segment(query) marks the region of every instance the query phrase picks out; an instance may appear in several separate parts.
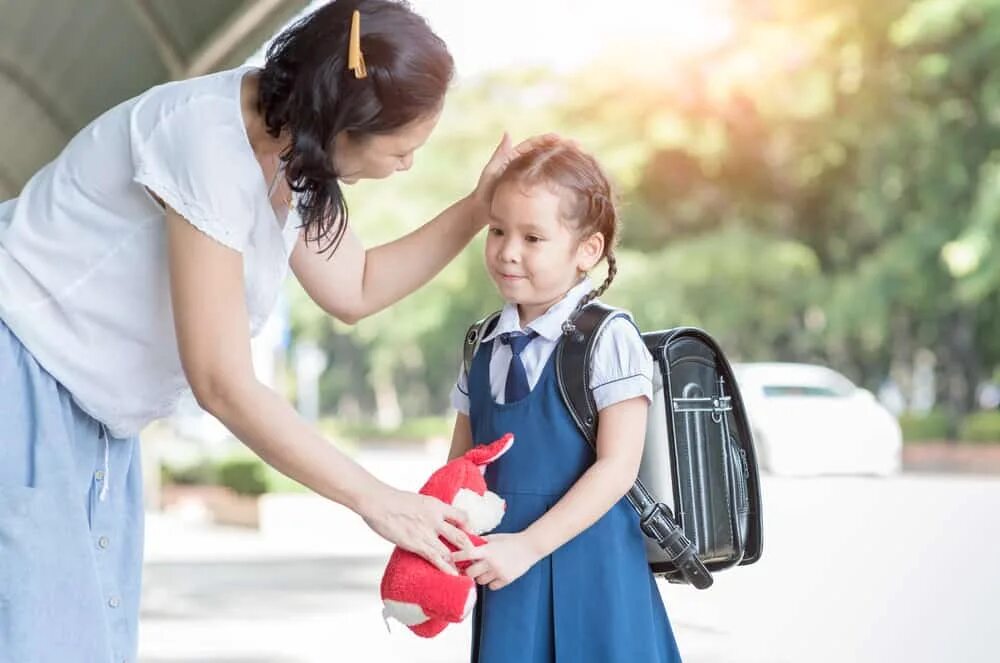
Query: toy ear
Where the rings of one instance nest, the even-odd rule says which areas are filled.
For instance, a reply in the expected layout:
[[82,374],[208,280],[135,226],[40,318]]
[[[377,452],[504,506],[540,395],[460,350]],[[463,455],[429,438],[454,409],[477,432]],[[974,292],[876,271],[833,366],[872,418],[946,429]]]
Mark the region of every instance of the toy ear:
[[491,463],[508,451],[514,443],[514,434],[508,433],[492,443],[484,445],[476,445],[463,456],[476,465],[481,467]]

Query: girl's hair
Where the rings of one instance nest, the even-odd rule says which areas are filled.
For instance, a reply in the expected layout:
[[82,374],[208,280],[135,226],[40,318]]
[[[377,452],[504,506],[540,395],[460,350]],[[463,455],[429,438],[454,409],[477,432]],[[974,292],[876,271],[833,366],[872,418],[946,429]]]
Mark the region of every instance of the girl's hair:
[[618,236],[619,221],[612,188],[608,178],[596,160],[572,143],[564,141],[546,143],[515,158],[505,169],[498,182],[514,181],[524,185],[541,185],[552,187],[562,200],[561,211],[563,219],[571,223],[580,240],[600,231],[604,238],[603,258],[608,261],[608,273],[603,283],[586,295],[578,305],[578,309],[600,296],[609,288],[617,273],[617,264],[614,252]]
[[[431,114],[441,106],[455,66],[444,42],[434,34],[426,22],[403,2],[384,0],[337,0],[327,4],[285,29],[269,46],[260,80],[258,104],[269,134],[277,138],[284,129],[290,133],[291,145],[282,155],[289,184],[298,195],[298,206],[307,240],[315,241],[323,251],[337,248],[348,224],[348,210],[333,164],[334,139],[342,131],[359,140],[374,134],[388,133]],[[368,76],[359,79],[347,65],[353,10],[360,11],[360,43]]]

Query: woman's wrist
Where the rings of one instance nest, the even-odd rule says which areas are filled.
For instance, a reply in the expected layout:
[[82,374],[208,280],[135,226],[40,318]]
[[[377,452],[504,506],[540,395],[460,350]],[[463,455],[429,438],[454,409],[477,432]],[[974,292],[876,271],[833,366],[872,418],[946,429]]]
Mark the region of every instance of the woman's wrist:
[[383,509],[388,500],[388,494],[395,489],[383,483],[369,474],[363,484],[348,488],[344,492],[343,505],[356,513],[364,519],[368,519]]
[[464,225],[468,233],[468,241],[472,239],[486,224],[488,216],[488,205],[482,202],[478,196],[477,192],[473,191],[458,202],[461,210],[461,215],[464,220]]

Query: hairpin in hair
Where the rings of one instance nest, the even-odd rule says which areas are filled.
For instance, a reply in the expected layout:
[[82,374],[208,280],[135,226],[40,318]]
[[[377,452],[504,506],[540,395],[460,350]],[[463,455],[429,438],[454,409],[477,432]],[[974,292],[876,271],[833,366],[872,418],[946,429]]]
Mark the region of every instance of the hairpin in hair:
[[360,24],[360,11],[354,10],[352,17],[349,39],[348,68],[352,70],[356,79],[363,79],[367,77],[367,72],[360,42],[361,35]]

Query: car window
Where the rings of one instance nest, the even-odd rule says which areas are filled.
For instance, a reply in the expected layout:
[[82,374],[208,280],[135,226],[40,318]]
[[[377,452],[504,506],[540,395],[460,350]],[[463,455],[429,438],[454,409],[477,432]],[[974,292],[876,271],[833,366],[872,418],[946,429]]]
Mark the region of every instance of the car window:
[[792,370],[778,370],[768,367],[757,369],[748,369],[742,365],[736,365],[734,372],[741,389],[748,394],[758,394],[766,398],[799,397],[844,398],[853,396],[857,391],[855,384],[844,375],[827,367],[816,365],[803,366]]
[[764,395],[768,397],[844,397],[849,395],[849,392],[829,386],[801,385],[765,385],[763,388]]

